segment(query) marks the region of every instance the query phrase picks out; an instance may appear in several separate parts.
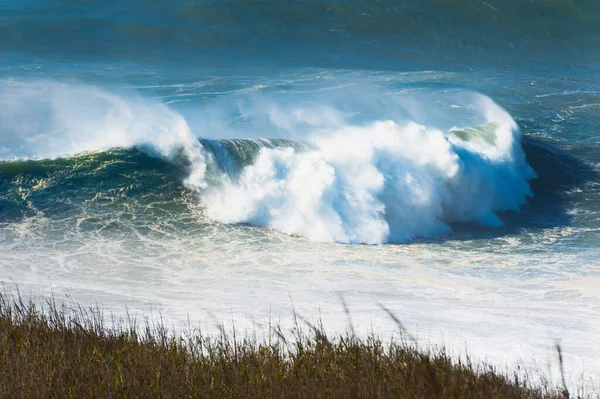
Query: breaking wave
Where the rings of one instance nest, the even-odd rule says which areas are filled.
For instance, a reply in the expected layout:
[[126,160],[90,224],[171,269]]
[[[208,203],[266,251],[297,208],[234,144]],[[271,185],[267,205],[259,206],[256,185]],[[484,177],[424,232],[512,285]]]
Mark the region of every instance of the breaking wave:
[[[180,178],[183,185],[159,184],[154,189],[194,193],[208,219],[223,223],[256,225],[321,241],[376,244],[404,242],[416,237],[431,237],[446,233],[453,222],[473,222],[488,226],[501,226],[498,211],[517,210],[532,194],[528,182],[535,174],[526,162],[518,127],[508,113],[484,95],[466,92],[412,94],[398,93],[378,96],[388,104],[383,111],[369,99],[351,100],[342,92],[334,102],[325,97],[312,100],[249,99],[243,109],[247,123],[221,131],[208,123],[192,131],[184,116],[157,101],[126,94],[116,94],[91,86],[44,82],[11,82],[0,90],[0,193],[3,198],[22,197],[24,183],[38,194],[24,202],[5,202],[5,207],[32,207],[32,198],[43,204],[44,190],[52,190],[53,203],[79,200],[81,213],[91,198],[117,188],[133,196],[143,194],[130,188],[156,185],[156,175]],[[237,128],[236,136],[274,137],[238,139],[226,137]],[[109,167],[127,161],[130,172]],[[40,184],[53,170],[53,184]],[[158,163],[142,166],[142,159],[156,159]],[[73,193],[73,186],[84,194],[80,198]],[[168,168],[177,169],[181,173],[169,175]]]

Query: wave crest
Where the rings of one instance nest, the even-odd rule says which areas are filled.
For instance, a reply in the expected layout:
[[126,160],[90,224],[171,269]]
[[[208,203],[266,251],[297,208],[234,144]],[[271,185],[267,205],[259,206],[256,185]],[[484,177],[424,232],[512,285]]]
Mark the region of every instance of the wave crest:
[[184,161],[189,175],[185,183],[198,189],[206,187],[204,176],[206,166],[203,150],[183,117],[160,102],[146,99],[133,95],[118,95],[94,86],[79,84],[68,84],[49,81],[26,82],[10,81],[0,89],[0,160],[31,159],[42,159],[66,157],[85,152],[95,152],[118,148],[142,147],[154,155],[179,162]]
[[462,129],[453,128],[445,131],[413,122],[376,121],[363,126],[353,125],[309,137],[310,149],[260,147],[252,163],[243,167],[239,175],[223,174],[218,184],[211,185],[201,194],[208,216],[223,223],[247,223],[267,227],[287,233],[324,241],[377,244],[391,242],[403,242],[415,237],[429,237],[448,231],[452,222],[473,222],[496,226],[503,224],[495,213],[507,210],[517,210],[531,194],[528,181],[535,174],[527,164],[520,143],[520,132],[512,117],[485,96],[475,95],[473,104],[486,120],[484,125]]

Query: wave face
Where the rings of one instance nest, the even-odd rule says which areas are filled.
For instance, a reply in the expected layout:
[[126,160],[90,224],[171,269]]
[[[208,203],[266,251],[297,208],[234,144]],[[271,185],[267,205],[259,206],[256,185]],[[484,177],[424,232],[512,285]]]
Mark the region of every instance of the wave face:
[[159,102],[147,100],[134,96],[124,97],[96,87],[43,81],[33,83],[10,81],[0,90],[0,160],[21,160],[66,157],[85,152],[95,152],[118,148],[141,147],[158,156],[178,162],[184,160],[189,174],[186,183],[194,187],[201,188],[205,186],[204,178],[205,164],[203,152],[183,117]]
[[[60,203],[61,191],[68,188],[69,204],[77,201],[80,212],[88,212],[93,201],[122,203],[122,199],[162,187],[170,197],[181,197],[186,190],[195,193],[208,219],[229,224],[251,224],[320,241],[374,244],[404,242],[415,237],[432,237],[448,231],[453,222],[473,222],[488,226],[502,225],[497,212],[517,209],[532,195],[527,181],[535,175],[526,162],[520,143],[520,131],[510,115],[484,95],[466,92],[403,94],[380,93],[379,100],[385,102],[390,111],[364,115],[353,110],[366,108],[365,100],[348,97],[346,91],[296,103],[279,97],[251,98],[242,107],[247,124],[238,127],[237,134],[279,136],[273,139],[196,138],[183,116],[162,104],[130,95],[120,95],[90,86],[46,82],[24,83],[12,82],[1,90],[0,154],[4,160],[0,167],[5,198],[12,198],[20,216],[41,208],[60,213]],[[146,162],[142,152],[156,159],[158,163]],[[29,201],[35,196],[44,205],[37,206]],[[124,164],[134,171],[126,174],[120,166]],[[212,130],[212,135],[232,134]],[[178,188],[178,178],[187,189]],[[426,103],[435,99],[436,107]]]
[[196,1],[171,3],[140,1],[125,2],[108,0],[101,3],[81,0],[27,1],[24,5],[7,2],[0,7],[0,51],[28,51],[38,54],[71,55],[101,58],[170,60],[186,62],[204,60],[239,62],[240,55],[260,61],[264,57],[272,58],[275,53],[280,62],[304,60],[320,65],[325,62],[356,65],[377,64],[384,59],[389,67],[393,59],[409,60],[430,59],[454,61],[477,58],[479,62],[512,63],[538,60],[564,62],[564,55],[577,51],[579,55],[567,61],[596,60],[600,34],[600,7],[596,1],[538,0],[534,1],[506,0],[438,0],[365,2],[356,0],[341,2],[311,1],[265,1],[243,0]]

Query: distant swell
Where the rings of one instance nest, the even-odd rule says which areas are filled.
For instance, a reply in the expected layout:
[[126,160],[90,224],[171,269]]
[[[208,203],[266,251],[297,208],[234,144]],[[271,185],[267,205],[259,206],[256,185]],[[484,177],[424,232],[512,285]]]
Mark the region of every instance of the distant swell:
[[[122,204],[127,213],[150,201],[175,201],[182,193],[179,180],[195,195],[207,217],[217,222],[251,224],[320,241],[375,244],[404,242],[416,237],[432,237],[448,231],[453,222],[473,222],[489,226],[501,226],[497,211],[517,210],[532,194],[528,182],[535,174],[526,162],[520,142],[520,131],[512,118],[489,98],[475,93],[457,92],[443,96],[433,93],[440,108],[416,106],[422,98],[396,94],[387,100],[396,104],[388,111],[374,111],[365,116],[368,105],[342,94],[334,98],[324,97],[309,103],[299,99],[269,97],[245,106],[246,125],[238,127],[249,134],[257,129],[267,136],[279,132],[280,137],[272,139],[196,139],[182,116],[163,104],[133,96],[118,95],[89,86],[42,82],[13,84],[1,90],[0,154],[4,160],[0,165],[0,188],[5,207],[24,217],[41,210],[89,213],[90,207],[115,211]],[[5,212],[3,219],[10,222],[10,212]],[[358,106],[363,112],[350,112]]]
[[[489,59],[497,52],[502,53],[494,62],[509,56],[518,60],[513,52],[521,50],[528,58],[544,56],[559,60],[564,52],[576,48],[582,57],[593,57],[598,49],[599,6],[597,1],[538,0],[534,1],[502,0],[455,0],[387,1],[367,2],[356,0],[341,2],[311,1],[262,1],[240,0],[192,1],[168,3],[154,2],[150,5],[140,0],[126,2],[109,0],[99,3],[76,0],[50,2],[30,2],[26,8],[12,7],[9,1],[0,7],[0,51],[28,51],[36,54],[51,53],[105,58],[152,59],[188,62],[193,58],[237,61],[235,54],[243,53],[246,57],[276,54],[279,61],[303,59],[306,49],[321,56],[304,58],[305,66],[324,62],[332,52],[346,60],[344,53],[367,57],[362,62],[378,59],[408,59],[430,55],[439,60],[451,58],[457,61],[463,56],[478,53]],[[97,37],[102,37],[102,46],[89,46]],[[295,51],[288,51],[291,44]]]

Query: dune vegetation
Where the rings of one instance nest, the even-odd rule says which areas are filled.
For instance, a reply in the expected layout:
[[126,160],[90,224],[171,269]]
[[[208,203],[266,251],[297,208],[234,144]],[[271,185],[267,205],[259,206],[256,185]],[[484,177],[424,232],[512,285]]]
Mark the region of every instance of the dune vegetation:
[[469,360],[455,361],[442,349],[424,351],[408,338],[385,343],[373,334],[363,338],[356,336],[350,327],[346,334],[334,337],[327,336],[322,325],[314,325],[296,316],[296,328],[285,333],[280,327],[270,327],[269,333],[262,338],[247,334],[243,338],[233,329],[221,328],[221,334],[209,336],[198,330],[191,329],[186,333],[173,333],[162,324],[146,320],[141,327],[132,318],[120,323],[106,320],[99,309],[60,305],[48,300],[42,305],[6,294],[0,296],[0,397],[197,397],[380,398],[566,398],[569,392],[543,384],[535,384],[521,373],[508,376],[495,370],[492,366],[474,363]]

